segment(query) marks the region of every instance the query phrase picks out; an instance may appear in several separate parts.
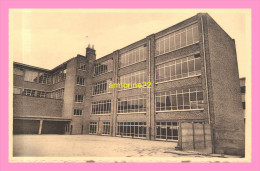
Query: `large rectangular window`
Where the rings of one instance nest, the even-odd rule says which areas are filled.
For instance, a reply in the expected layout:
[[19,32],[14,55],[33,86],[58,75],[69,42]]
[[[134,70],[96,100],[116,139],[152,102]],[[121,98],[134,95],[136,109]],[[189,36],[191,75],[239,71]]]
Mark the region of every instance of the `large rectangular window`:
[[104,114],[111,113],[111,100],[101,100],[103,101],[92,102],[91,107],[92,107],[92,111],[91,114]]
[[66,74],[67,70],[65,69],[58,71],[53,74],[53,76],[52,80],[53,84],[55,84],[65,80],[66,78]]
[[113,70],[113,60],[111,59],[108,60],[100,63],[95,64],[94,67],[94,76],[95,76],[105,73],[109,72]]
[[89,134],[97,134],[97,122],[90,122],[90,129]]
[[23,95],[28,96],[36,96],[36,92],[38,92],[36,90],[26,89],[23,90]]
[[51,84],[51,78],[49,74],[40,72],[39,75],[39,83],[46,84]]
[[145,112],[146,110],[146,100],[145,95],[140,95],[142,96],[136,96],[120,98],[118,100],[118,113],[130,113]]
[[180,90],[176,90],[161,92],[156,93],[156,111],[178,110],[186,110],[199,109],[203,109],[203,91],[201,87],[196,87],[198,88],[189,88]]
[[178,122],[156,122],[156,139],[163,140],[171,141],[172,140],[178,140],[178,132],[179,126]]
[[136,63],[146,60],[146,47],[142,46],[141,47],[131,50],[125,53],[121,54],[120,59],[120,67],[123,67]]
[[104,135],[109,135],[110,133],[110,122],[103,122],[102,133]]
[[110,78],[109,80],[106,80],[97,82],[93,85],[92,92],[93,95],[101,94],[105,93],[110,92],[109,86],[109,82],[110,83],[112,82]]
[[199,54],[190,56],[180,59],[172,61],[162,64],[156,66],[156,82],[160,82],[172,80],[189,77],[201,75],[201,62]]
[[177,31],[162,37],[156,40],[156,56],[185,47],[198,42],[199,41],[198,30],[198,24],[194,24],[190,26],[189,26]]
[[47,98],[59,99],[63,99],[64,95],[64,88],[60,88],[60,89],[55,90],[51,92],[47,92],[46,95]]
[[38,72],[36,71],[25,70],[24,82],[25,81],[34,82],[38,83]]
[[117,130],[116,134],[117,136],[134,137],[146,137],[146,122],[118,122],[117,125]]
[[[145,70],[141,70],[141,71],[134,72],[129,74],[123,75],[119,77],[119,83],[123,84],[121,85],[127,84],[134,83],[132,84],[137,83],[135,84],[146,82],[147,78]],[[128,86],[123,86],[126,87]]]

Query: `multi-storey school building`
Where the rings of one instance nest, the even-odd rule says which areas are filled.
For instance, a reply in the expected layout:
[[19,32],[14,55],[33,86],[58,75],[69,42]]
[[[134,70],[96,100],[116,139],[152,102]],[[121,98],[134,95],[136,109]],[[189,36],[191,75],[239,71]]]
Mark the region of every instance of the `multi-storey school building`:
[[[78,55],[51,70],[30,66],[15,62],[14,67],[13,130],[14,134],[24,133],[45,134],[90,134],[125,137],[140,138],[154,140],[178,141],[180,123],[187,122],[209,123],[212,127],[214,147],[214,153],[235,153],[244,149],[244,121],[241,99],[235,42],[208,14],[200,13],[188,19],[118,50],[97,60],[94,48],[86,47],[86,56]],[[132,83],[141,83],[146,82],[146,88],[109,88],[109,84],[120,83]]]

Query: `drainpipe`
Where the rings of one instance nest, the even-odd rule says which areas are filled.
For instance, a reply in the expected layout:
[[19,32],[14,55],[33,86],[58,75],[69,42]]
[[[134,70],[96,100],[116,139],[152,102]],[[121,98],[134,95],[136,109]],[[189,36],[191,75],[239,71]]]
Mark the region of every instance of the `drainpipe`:
[[206,86],[207,97],[208,111],[207,109],[208,115],[208,123],[210,124],[211,134],[212,147],[212,151],[213,153],[215,152],[214,141],[213,126],[211,122],[211,119],[209,105],[209,96],[208,87],[207,72],[207,68],[206,70],[207,66],[206,62],[205,47],[205,43],[204,28],[203,19],[201,15],[202,34],[203,41],[202,39],[203,47],[203,51],[204,67],[205,76]]

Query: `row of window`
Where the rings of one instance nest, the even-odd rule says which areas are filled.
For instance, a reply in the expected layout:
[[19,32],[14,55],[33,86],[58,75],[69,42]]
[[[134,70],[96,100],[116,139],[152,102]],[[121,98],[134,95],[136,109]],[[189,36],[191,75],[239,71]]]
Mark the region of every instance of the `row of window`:
[[201,87],[197,87],[199,88],[191,88],[179,90],[166,91],[164,92],[156,93],[156,111],[176,110],[196,109],[203,109],[203,92]]
[[111,79],[107,80],[105,80],[97,82],[93,85],[92,94],[93,95],[101,94],[105,93],[110,92],[109,85],[109,83],[112,83]]
[[145,96],[141,95],[143,96],[137,96],[121,98],[118,99],[118,113],[123,113],[140,112],[145,112],[146,110],[146,100]]
[[142,46],[141,47],[131,50],[125,53],[120,56],[120,67],[123,67],[136,63],[146,60],[146,47]]
[[117,127],[117,131],[116,135],[120,136],[124,136],[129,137],[129,136],[134,137],[146,137],[146,122],[118,122]]
[[53,74],[52,83],[54,84],[64,81],[66,78],[66,71],[68,70],[64,69],[62,70],[61,70]]
[[95,76],[105,73],[109,72],[113,70],[113,60],[111,59],[108,60],[94,65],[94,76]]
[[43,98],[48,98],[59,99],[63,99],[64,93],[64,88],[58,89],[54,91],[50,92],[41,91],[37,90],[27,89],[23,89],[23,92],[21,88],[16,88],[15,86],[13,90],[14,94],[22,94],[26,96],[38,97]]
[[171,140],[178,140],[178,132],[179,126],[178,122],[156,122],[156,139]]
[[51,82],[51,78],[49,74],[41,72],[35,71],[25,70],[24,77],[24,81],[34,82],[37,83],[46,84],[50,84]]
[[92,102],[91,105],[92,109],[91,113],[94,114],[104,114],[111,113],[111,100],[101,100],[103,101]]
[[178,31],[172,33],[156,40],[156,56],[185,47],[198,42],[199,41],[198,30],[198,25],[196,24],[189,26]]
[[156,65],[156,82],[160,82],[182,78],[195,76],[197,75],[201,75],[201,65],[200,56],[198,55],[193,55],[188,57],[187,57],[173,61],[158,65],[157,67]]
[[134,72],[129,74],[123,75],[119,77],[119,83],[125,84],[125,83],[129,84],[127,83],[138,83],[136,84],[146,82],[147,79],[145,78],[147,78],[145,70],[141,70],[141,71]]
[[[147,122],[118,122],[117,125],[117,130],[116,134],[117,136],[130,137],[146,137],[147,128],[146,123]],[[178,122],[156,122],[156,139],[160,140],[167,140],[169,141],[174,140],[178,140],[178,136],[179,124]],[[110,133],[110,122],[104,121],[102,127],[102,134],[105,135],[109,135]],[[89,130],[89,134],[97,134],[98,130],[98,126],[97,122],[90,122]]]

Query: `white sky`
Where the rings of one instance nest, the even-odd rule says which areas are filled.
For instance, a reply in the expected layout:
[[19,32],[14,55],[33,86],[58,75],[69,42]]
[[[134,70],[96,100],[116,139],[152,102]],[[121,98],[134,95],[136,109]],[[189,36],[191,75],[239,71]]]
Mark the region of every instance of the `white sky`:
[[90,10],[83,9],[77,10],[66,9],[62,10],[44,9],[27,10],[23,9],[12,9],[10,12],[10,31],[9,35],[10,39],[10,56],[14,61],[44,68],[51,69],[71,58],[79,54],[85,55],[85,49],[89,43],[94,44],[96,50],[97,58],[102,57],[112,52],[144,38],[149,35],[164,29],[195,15],[200,12],[208,12],[213,18],[230,36],[236,40],[236,44],[240,77],[246,77],[250,76],[251,64],[250,42],[251,42],[250,36],[251,32],[250,20],[251,16],[248,10],[216,10],[210,9],[204,10],[200,9],[194,10],[175,10],[171,9],[157,10]]

